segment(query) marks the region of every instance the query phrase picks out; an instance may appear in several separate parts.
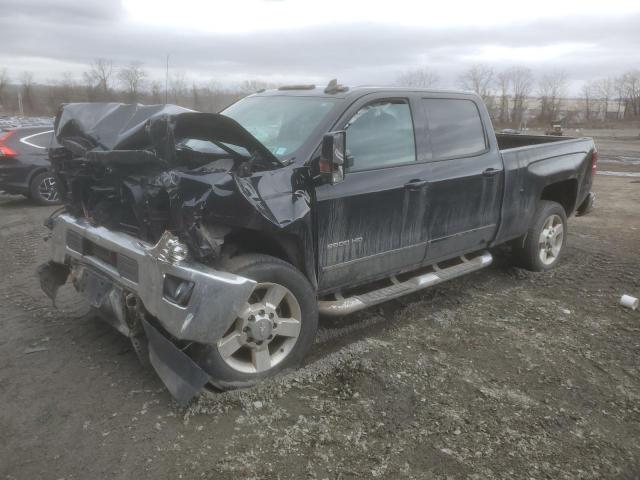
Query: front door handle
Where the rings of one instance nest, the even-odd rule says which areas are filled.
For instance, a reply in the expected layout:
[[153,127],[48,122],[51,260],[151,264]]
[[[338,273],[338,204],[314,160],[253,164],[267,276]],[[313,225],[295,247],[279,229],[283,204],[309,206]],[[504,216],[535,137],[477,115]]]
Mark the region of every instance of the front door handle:
[[404,185],[405,188],[411,190],[417,190],[427,185],[428,181],[426,180],[422,180],[414,179],[416,180],[412,180]]
[[483,176],[489,177],[494,176],[500,173],[501,171],[501,169],[490,168],[486,168],[482,173]]

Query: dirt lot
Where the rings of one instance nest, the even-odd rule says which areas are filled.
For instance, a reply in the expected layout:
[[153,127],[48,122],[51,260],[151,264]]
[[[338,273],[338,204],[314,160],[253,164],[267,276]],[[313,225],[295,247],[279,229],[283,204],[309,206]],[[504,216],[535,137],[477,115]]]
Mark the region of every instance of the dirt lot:
[[[126,339],[87,315],[67,294],[61,301],[62,311],[53,308],[38,288],[33,269],[47,256],[42,221],[50,212],[18,197],[0,196],[0,304],[0,401],[0,477],[8,479],[191,478],[347,479],[352,478],[440,478],[563,479],[640,478],[640,313],[623,309],[616,302],[623,292],[640,296],[640,179],[598,176],[595,186],[599,206],[591,216],[570,220],[569,246],[561,266],[550,274],[533,274],[509,266],[509,252],[500,249],[491,268],[341,320],[322,321],[317,345],[304,369],[252,390],[208,395],[185,410],[178,409],[152,371],[142,369]],[[638,148],[637,141],[618,146],[614,140],[603,156]]]

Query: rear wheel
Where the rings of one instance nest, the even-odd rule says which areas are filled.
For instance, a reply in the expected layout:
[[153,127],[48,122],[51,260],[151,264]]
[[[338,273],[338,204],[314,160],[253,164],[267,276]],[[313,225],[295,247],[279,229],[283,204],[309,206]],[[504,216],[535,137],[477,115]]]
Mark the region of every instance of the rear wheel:
[[60,203],[59,195],[56,186],[56,180],[54,176],[51,172],[42,172],[35,175],[31,181],[30,188],[30,196],[33,200],[42,205],[56,205]]
[[554,267],[562,255],[566,241],[566,228],[567,218],[563,207],[558,203],[551,201],[541,201],[525,238],[513,243],[513,252],[517,265],[532,271],[545,271]]
[[235,257],[224,265],[225,270],[257,281],[253,292],[247,303],[221,339],[214,345],[195,345],[192,355],[194,360],[206,370],[216,387],[226,389],[250,386],[285,369],[297,367],[313,343],[317,327],[318,316],[316,294],[303,274],[286,262],[270,256],[258,254],[248,254]]

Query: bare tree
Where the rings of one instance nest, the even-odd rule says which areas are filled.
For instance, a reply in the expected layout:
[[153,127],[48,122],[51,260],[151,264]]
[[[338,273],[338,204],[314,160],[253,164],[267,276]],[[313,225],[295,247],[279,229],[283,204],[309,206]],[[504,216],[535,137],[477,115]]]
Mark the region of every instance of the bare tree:
[[72,73],[70,72],[64,72],[60,81],[50,81],[48,88],[48,106],[50,112],[55,112],[61,104],[66,103],[83,100],[79,87]]
[[151,103],[156,104],[160,104],[164,103],[163,86],[159,81],[153,81],[150,88],[151,98]]
[[460,87],[467,90],[471,90],[479,94],[486,102],[492,95],[492,91],[494,76],[494,70],[489,66],[481,64],[475,64],[458,77],[458,82]]
[[215,98],[215,93],[218,88],[218,84],[212,80],[205,84],[202,88],[203,103],[205,104],[205,110],[211,112],[215,112],[214,108]]
[[[204,111],[213,112],[218,112],[225,108],[232,103],[245,96],[247,92],[240,89],[238,90],[230,90],[222,88],[221,85],[214,80],[210,80],[207,84],[203,86],[201,90],[203,99],[202,100]],[[247,86],[244,84],[242,88]],[[252,90],[254,93],[256,90]]]
[[640,116],[640,70],[632,70],[627,72],[623,75],[621,80],[622,94],[624,96],[625,108],[625,116]]
[[439,75],[427,68],[418,68],[420,69],[409,70],[397,76],[395,83],[399,86],[409,87],[428,88],[434,87],[438,85],[440,81]]
[[202,97],[200,89],[196,82],[193,82],[192,85],[191,89],[192,95],[192,103],[193,109],[198,110],[202,110],[202,106],[201,103]]
[[608,77],[610,78],[604,78],[596,81],[593,86],[595,93],[599,101],[599,109],[602,113],[600,114],[602,119],[606,121],[610,102],[615,95],[616,88],[615,87],[615,79]]
[[512,67],[505,72],[509,79],[513,96],[513,102],[511,118],[512,122],[519,124],[523,123],[525,112],[527,109],[527,98],[531,92],[533,80],[533,76],[530,69],[525,67]]
[[495,101],[495,97],[493,93],[494,81],[494,70],[489,66],[480,64],[473,65],[458,77],[458,83],[460,87],[466,90],[471,90],[480,95],[493,119],[496,112]]
[[624,77],[617,77],[615,80],[615,89],[617,100],[617,119],[622,119],[625,111],[621,108],[625,103],[625,92]]
[[121,68],[118,72],[118,78],[127,93],[128,100],[130,103],[134,103],[138,102],[140,92],[144,85],[145,80],[147,77],[147,73],[142,67],[142,62],[135,61],[131,63],[126,67]]
[[594,87],[592,82],[586,82],[582,87],[581,92],[584,103],[585,109],[585,120],[589,121],[592,118],[594,106]]
[[503,124],[507,123],[510,119],[509,94],[511,86],[511,80],[510,76],[508,72],[502,72],[497,75],[497,79],[499,99],[499,121]]
[[567,78],[565,72],[561,71],[555,71],[541,77],[538,87],[541,104],[540,120],[545,121],[555,121],[559,114],[561,99],[566,96],[567,84]]
[[33,88],[34,87],[33,78],[33,73],[29,71],[24,71],[20,76],[20,81],[22,98],[24,109],[27,113],[34,113],[35,107]]
[[169,80],[169,91],[174,104],[184,104],[187,96],[187,86],[186,75],[184,71],[179,71],[172,74]]
[[114,72],[113,61],[102,58],[97,58],[91,63],[88,71],[84,72],[84,77],[89,90],[95,91],[96,95],[92,91],[88,91],[90,99],[94,99],[107,100],[111,99],[111,79]]
[[0,69],[0,108],[3,108],[5,105],[5,96],[7,88],[9,84],[10,79],[9,77],[7,68]]

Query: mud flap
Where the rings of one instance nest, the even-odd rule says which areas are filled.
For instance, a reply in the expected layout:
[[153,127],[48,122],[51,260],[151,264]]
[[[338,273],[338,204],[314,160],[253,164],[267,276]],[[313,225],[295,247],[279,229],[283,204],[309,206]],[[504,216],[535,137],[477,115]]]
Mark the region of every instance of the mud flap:
[[207,373],[148,322],[141,319],[149,345],[149,359],[156,372],[172,395],[181,406],[186,406],[191,399],[200,392],[209,380]]
[[588,214],[592,212],[595,206],[596,194],[592,192],[590,192],[582,203],[576,211],[576,216],[583,216]]
[[40,265],[37,269],[41,288],[47,296],[51,298],[55,307],[55,299],[59,288],[66,282],[70,272],[69,267],[66,265],[50,261]]

